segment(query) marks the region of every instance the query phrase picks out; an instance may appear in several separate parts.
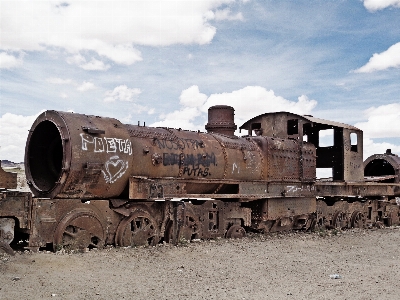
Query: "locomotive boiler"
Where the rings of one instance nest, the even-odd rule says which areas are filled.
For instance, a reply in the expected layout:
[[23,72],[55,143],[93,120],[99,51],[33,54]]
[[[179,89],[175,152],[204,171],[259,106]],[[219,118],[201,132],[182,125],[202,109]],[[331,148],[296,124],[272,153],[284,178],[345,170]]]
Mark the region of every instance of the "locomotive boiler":
[[[312,182],[315,177],[315,149],[312,145],[294,140],[265,137],[255,137],[239,138],[234,135],[233,109],[218,106],[211,109],[211,119],[207,126],[209,133],[187,131],[179,129],[154,128],[143,126],[125,125],[114,119],[63,112],[47,111],[41,114],[34,123],[28,137],[25,160],[27,179],[35,196],[40,197],[65,199],[70,198],[93,199],[118,198],[129,189],[129,180],[136,178],[173,178],[184,183],[174,187],[179,194],[181,188],[185,189],[185,194],[196,194],[237,193],[238,182],[281,181]],[[284,159],[296,161],[302,160],[302,164],[283,164]],[[215,112],[226,117],[224,121],[217,117]],[[130,196],[135,193],[131,191]]]
[[[154,245],[161,241],[176,243],[183,239],[226,237],[230,238],[243,237],[247,231],[271,232],[298,229],[308,230],[316,226],[340,228],[395,224],[399,222],[399,210],[396,202],[400,194],[399,171],[400,161],[396,155],[389,153],[368,158],[364,172],[362,131],[353,126],[285,112],[269,113],[252,118],[241,126],[239,130],[247,130],[247,135],[241,137],[235,136],[234,109],[228,106],[215,106],[210,108],[206,132],[123,124],[116,119],[55,111],[46,111],[37,118],[29,133],[25,153],[26,178],[34,197],[27,193],[4,191],[0,203],[0,246],[9,250],[8,245],[23,236],[27,243],[24,247],[35,250],[42,247],[91,248],[112,244],[120,246]],[[320,140],[325,130],[333,130],[332,145],[322,146]],[[330,169],[332,176],[328,179],[316,180],[316,168]]]

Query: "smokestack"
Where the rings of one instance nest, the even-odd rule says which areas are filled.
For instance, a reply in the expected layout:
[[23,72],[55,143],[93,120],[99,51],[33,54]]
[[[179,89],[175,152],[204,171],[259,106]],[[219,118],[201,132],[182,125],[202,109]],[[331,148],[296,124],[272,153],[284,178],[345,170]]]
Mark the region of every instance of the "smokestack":
[[237,128],[234,122],[234,108],[230,106],[222,105],[217,105],[209,108],[208,111],[208,122],[205,128],[208,133],[216,133],[223,134],[229,136],[234,136],[234,132]]

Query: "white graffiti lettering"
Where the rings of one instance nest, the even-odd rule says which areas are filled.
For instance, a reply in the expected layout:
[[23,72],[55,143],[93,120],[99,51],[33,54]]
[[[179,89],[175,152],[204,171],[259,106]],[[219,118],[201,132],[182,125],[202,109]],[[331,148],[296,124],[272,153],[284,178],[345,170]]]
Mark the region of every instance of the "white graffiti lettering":
[[120,152],[124,152],[125,150],[126,141],[121,139],[115,139],[116,142],[119,146],[119,150]]
[[234,172],[236,168],[238,174],[239,173],[240,173],[238,165],[235,163],[233,163],[232,168],[232,175]]
[[87,134],[81,133],[82,146],[82,150],[87,151],[92,151],[96,153],[102,152],[111,153],[116,153],[118,152],[127,154],[132,155],[132,145],[130,139],[124,139],[104,137],[103,138],[97,137],[92,136]]
[[79,134],[81,135],[82,143],[82,150],[87,151],[88,149],[87,145],[89,144],[87,143],[92,144],[94,142],[93,139],[93,137],[85,134]]
[[130,155],[132,154],[132,145],[130,140],[125,140],[124,154],[125,153],[126,153]]
[[97,137],[94,138],[95,149],[94,147],[94,152],[104,152],[104,144],[102,139]]
[[302,188],[297,186],[287,186],[287,193],[295,193],[301,190],[302,190]]
[[106,142],[107,147],[107,151],[105,152],[110,153],[115,153],[117,149],[116,146],[116,142],[114,138],[108,138],[104,137],[104,138]]

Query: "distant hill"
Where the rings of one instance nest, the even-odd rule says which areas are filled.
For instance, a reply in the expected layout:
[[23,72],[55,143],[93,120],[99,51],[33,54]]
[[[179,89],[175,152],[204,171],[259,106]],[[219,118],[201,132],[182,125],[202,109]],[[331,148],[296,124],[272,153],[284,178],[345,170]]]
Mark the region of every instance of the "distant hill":
[[1,160],[1,166],[3,169],[8,168],[13,168],[24,169],[24,164],[23,162],[17,163],[11,162],[13,161],[5,160]]

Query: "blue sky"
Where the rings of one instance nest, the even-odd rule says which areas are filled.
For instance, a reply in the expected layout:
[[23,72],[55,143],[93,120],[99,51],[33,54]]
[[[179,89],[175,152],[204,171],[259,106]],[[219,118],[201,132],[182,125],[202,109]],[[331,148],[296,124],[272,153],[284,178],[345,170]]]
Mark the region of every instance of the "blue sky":
[[365,156],[382,152],[389,148],[400,155],[400,0],[286,1],[251,0],[153,1],[80,1],[74,0],[52,1],[0,1],[0,43],[0,158],[22,162],[27,132],[38,113],[47,109],[114,117],[126,123],[176,127],[204,130],[208,106],[227,103],[236,109],[236,123],[240,125],[249,118],[262,113],[285,110],[351,124],[364,130]]

